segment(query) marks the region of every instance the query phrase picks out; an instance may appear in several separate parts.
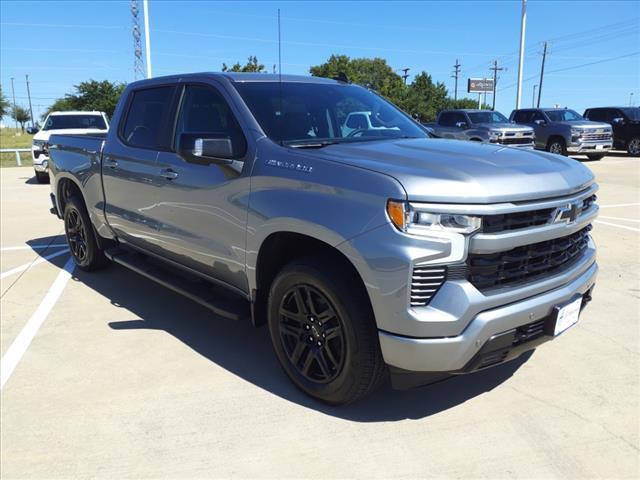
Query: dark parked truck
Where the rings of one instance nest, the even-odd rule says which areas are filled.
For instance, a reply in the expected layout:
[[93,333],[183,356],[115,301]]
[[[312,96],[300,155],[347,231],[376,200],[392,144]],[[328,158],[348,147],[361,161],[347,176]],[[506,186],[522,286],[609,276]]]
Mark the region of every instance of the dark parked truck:
[[586,154],[589,159],[596,160],[602,159],[612,147],[613,141],[611,126],[605,123],[586,120],[575,111],[568,109],[552,108],[554,109],[526,109],[514,110],[509,118],[515,123],[532,127],[535,131],[535,145],[537,149],[546,150],[552,153],[564,155],[573,154]]
[[534,145],[534,132],[531,127],[513,124],[503,115],[497,111],[481,110],[458,109],[444,111],[439,114],[436,122],[428,125],[437,137],[473,141],[488,142],[506,146],[532,149]]
[[640,156],[640,107],[598,107],[585,110],[584,117],[589,120],[603,122],[610,124],[613,130],[613,138],[614,148],[627,151],[631,156]]
[[[389,374],[395,387],[406,387],[503,363],[558,335],[577,322],[582,308],[590,301],[597,272],[595,247],[589,233],[598,209],[593,174],[578,162],[548,153],[504,148],[500,145],[432,139],[412,119],[379,96],[359,86],[327,79],[259,74],[192,74],[134,82],[126,88],[106,136],[53,136],[50,142],[53,212],[63,219],[68,242],[77,267],[92,271],[113,261],[187,296],[223,317],[267,324],[277,359],[294,384],[311,396],[334,405],[351,402],[373,391]],[[345,131],[344,124],[350,112],[370,112],[372,127]]]

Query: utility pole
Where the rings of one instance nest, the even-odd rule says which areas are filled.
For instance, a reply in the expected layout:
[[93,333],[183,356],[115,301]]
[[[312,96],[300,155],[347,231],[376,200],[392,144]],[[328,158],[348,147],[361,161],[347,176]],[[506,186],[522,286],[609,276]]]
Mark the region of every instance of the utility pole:
[[544,70],[547,52],[547,43],[545,40],[543,50],[543,56],[542,60],[540,76],[538,92],[537,107],[538,108],[540,108],[541,95],[543,82]]
[[[14,83],[14,77],[11,77],[12,96],[13,98],[13,110],[14,116],[15,118],[16,104],[15,98]],[[18,128],[17,120],[14,118],[16,133]]]
[[34,119],[32,105],[30,94],[30,88],[29,83],[28,74],[26,74],[26,82],[28,97],[30,111],[31,121],[31,126],[34,127]]
[[526,18],[526,12],[527,0],[522,0],[521,30],[520,39],[519,62],[518,73],[517,86],[516,109],[519,109],[521,104],[522,81],[523,71],[524,54],[525,44]]
[[538,86],[536,83],[533,87],[532,107],[532,108],[535,107],[536,89]]
[[150,44],[149,17],[148,0],[143,0],[143,8],[144,22],[145,38],[146,64],[147,78],[152,78],[152,70],[151,59]]
[[629,106],[633,106],[633,92],[631,92],[630,95],[629,102]]
[[454,101],[458,101],[457,100],[458,80],[460,71],[461,63],[460,65],[457,58],[454,67],[454,73],[452,76],[455,80],[454,97]]
[[493,64],[493,65],[494,66],[489,69],[493,71],[493,95],[492,110],[495,110],[496,98],[497,73],[498,71],[502,71],[506,69],[503,67],[498,67],[498,63],[496,59]]
[[411,69],[409,68],[404,68],[400,70],[404,72],[404,74],[402,76],[405,85],[407,84],[408,72]]

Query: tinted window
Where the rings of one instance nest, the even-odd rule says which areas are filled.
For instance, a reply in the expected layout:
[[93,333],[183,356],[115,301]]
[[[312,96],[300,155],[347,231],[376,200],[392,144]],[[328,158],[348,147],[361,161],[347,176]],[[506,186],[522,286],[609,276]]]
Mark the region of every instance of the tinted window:
[[368,124],[364,114],[351,114],[346,124],[347,128],[358,129],[366,129],[368,126]]
[[165,135],[167,120],[175,87],[161,87],[135,91],[122,133],[126,143],[133,146],[151,149],[163,149],[168,147],[169,142]]
[[451,113],[449,112],[442,112],[438,118],[438,124],[442,126],[453,126],[453,117]]
[[103,118],[102,115],[90,114],[74,114],[70,115],[50,115],[47,119],[45,124],[42,130],[84,129],[93,129],[106,130],[107,127]]
[[513,116],[513,121],[517,123],[531,123],[531,120],[532,112],[528,110],[519,110],[521,111],[516,111]]
[[472,123],[509,123],[509,120],[505,116],[498,112],[492,111],[487,111],[485,112],[469,112],[468,115]]
[[[381,138],[426,138],[427,134],[413,121],[387,101],[363,88],[353,85],[333,83],[263,82],[236,82],[235,86],[256,119],[269,138],[277,142],[281,140],[289,145],[298,146],[326,141],[330,143],[377,140]],[[349,113],[370,112],[369,116],[373,129],[368,124],[362,129],[354,129],[346,125]]]
[[530,123],[532,123],[536,121],[541,120],[546,122],[546,120],[542,112],[538,111],[533,111],[535,112],[532,112]]
[[467,120],[464,114],[459,112],[457,112],[452,114],[453,118],[453,127],[454,125],[455,127],[458,122],[462,122],[466,123],[468,121]]
[[590,109],[592,110],[587,110],[587,112],[585,112],[585,117],[590,120],[597,121],[607,121],[608,117],[610,117],[610,113],[609,115],[607,115],[608,111],[604,109]]
[[562,122],[566,121],[566,122],[583,120],[583,117],[576,112],[572,110],[567,109],[565,110],[546,110],[545,112],[546,114],[552,122]]
[[635,121],[640,121],[640,108],[636,107],[634,108],[624,108],[623,110],[626,115],[630,120]]
[[241,129],[226,101],[217,90],[209,86],[186,86],[176,129],[176,144],[180,135],[184,133],[193,134],[201,134],[205,137],[212,138],[229,138],[232,142],[235,158],[241,158],[246,152],[246,142]]

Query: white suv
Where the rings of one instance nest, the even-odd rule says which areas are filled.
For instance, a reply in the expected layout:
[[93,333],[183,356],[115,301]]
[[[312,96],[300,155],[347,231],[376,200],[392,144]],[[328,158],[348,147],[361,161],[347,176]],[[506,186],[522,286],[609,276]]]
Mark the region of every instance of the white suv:
[[65,111],[63,112],[51,112],[47,117],[41,130],[35,134],[32,144],[32,157],[36,178],[39,183],[46,183],[49,179],[49,165],[48,140],[52,134],[86,134],[107,133],[109,123],[106,113],[95,111]]

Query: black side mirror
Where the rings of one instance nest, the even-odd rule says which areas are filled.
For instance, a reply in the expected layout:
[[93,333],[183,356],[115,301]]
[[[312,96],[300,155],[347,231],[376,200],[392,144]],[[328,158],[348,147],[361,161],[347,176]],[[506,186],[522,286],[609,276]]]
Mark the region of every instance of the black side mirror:
[[233,162],[234,153],[233,146],[230,138],[225,136],[220,136],[204,133],[182,133],[179,138],[177,152],[185,161],[202,164],[209,164],[213,163],[224,164],[229,164]]
[[460,129],[466,129],[467,127],[467,123],[463,121],[459,121],[461,122],[456,122],[456,127]]
[[624,124],[624,118],[620,117],[615,117],[617,118],[613,118],[612,121],[613,124],[622,125]]
[[539,126],[544,126],[546,125],[546,121],[542,119],[537,119],[539,120],[535,120],[534,123]]

